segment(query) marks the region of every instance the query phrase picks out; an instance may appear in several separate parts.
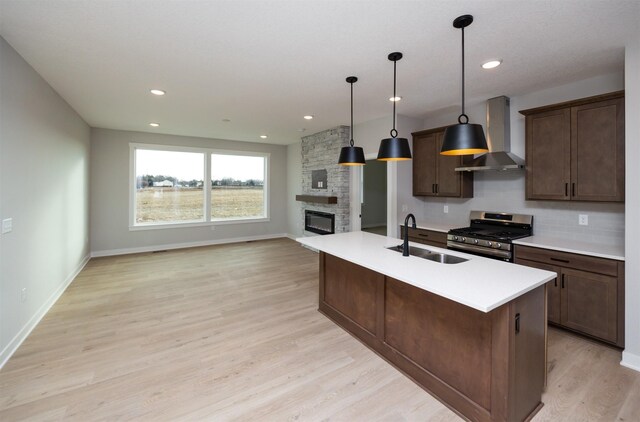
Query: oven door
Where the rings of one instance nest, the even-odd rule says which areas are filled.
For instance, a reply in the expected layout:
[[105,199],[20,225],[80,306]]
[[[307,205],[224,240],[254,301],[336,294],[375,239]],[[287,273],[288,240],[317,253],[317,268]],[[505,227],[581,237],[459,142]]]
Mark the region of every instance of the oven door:
[[454,250],[466,253],[480,256],[488,258],[500,260],[508,262],[513,262],[513,257],[511,251],[487,248],[485,247],[448,241],[447,244],[448,249]]

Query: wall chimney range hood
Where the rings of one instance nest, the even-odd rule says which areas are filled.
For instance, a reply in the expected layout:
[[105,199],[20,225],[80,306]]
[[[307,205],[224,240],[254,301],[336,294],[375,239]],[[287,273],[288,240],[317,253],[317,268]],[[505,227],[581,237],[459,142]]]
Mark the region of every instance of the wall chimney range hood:
[[524,168],[524,161],[520,158],[510,152],[510,99],[505,96],[501,96],[487,100],[486,108],[487,112],[486,130],[488,147],[490,152],[479,156],[468,162],[464,166],[455,168],[456,171],[480,171],[493,170],[498,171],[515,170]]

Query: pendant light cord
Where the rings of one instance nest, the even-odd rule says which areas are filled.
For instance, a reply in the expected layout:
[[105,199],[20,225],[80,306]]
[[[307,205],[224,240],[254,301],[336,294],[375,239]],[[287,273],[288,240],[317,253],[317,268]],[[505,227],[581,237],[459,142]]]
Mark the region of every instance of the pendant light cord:
[[396,121],[396,70],[396,66],[397,60],[394,60],[394,75],[393,82],[394,80],[393,91],[393,128],[390,132],[390,134],[392,138],[396,138],[397,136],[397,131],[395,127]]
[[[468,123],[469,119],[465,112],[465,58],[464,35],[464,27],[461,28],[462,34],[462,72],[461,76],[462,80],[462,94],[461,92],[462,99],[461,103],[462,105],[461,114],[458,119],[459,124],[463,124]],[[467,119],[463,122],[462,120],[463,118]]]
[[350,83],[351,87],[351,123],[350,130],[351,134],[350,145],[352,147],[354,146],[353,133],[354,133],[353,122],[353,82]]

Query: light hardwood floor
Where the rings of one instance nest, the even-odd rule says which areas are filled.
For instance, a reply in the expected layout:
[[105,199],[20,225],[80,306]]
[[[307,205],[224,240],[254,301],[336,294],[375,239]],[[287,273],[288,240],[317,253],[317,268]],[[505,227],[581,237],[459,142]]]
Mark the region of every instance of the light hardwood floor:
[[[318,255],[287,239],[93,259],[0,372],[0,421],[37,420],[141,420],[360,421],[443,421],[460,420],[456,415],[337,326],[317,312]],[[545,405],[534,421],[637,421],[640,417],[640,374],[620,366],[620,351],[554,329],[550,330],[548,387],[543,397]]]

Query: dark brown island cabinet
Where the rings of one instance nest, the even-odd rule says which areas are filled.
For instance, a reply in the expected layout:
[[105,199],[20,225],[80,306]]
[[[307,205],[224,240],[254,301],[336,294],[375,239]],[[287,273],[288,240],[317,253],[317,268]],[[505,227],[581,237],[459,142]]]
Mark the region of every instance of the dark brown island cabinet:
[[617,202],[624,202],[624,175],[625,171],[624,146],[624,91],[611,93],[532,109],[519,111],[526,117],[526,197],[530,200],[555,200]]
[[548,284],[548,323],[624,348],[624,262],[615,260],[517,245],[515,251],[515,263],[535,268],[556,272],[559,276]]
[[545,305],[545,285],[536,288],[486,313],[450,300],[321,251],[320,253],[319,310],[462,417],[472,421],[521,421],[530,419],[542,406],[541,397],[544,385],[546,340]]
[[473,172],[456,172],[454,168],[463,166],[464,156],[446,156],[440,155],[445,127],[412,133],[413,139],[413,196],[453,197],[462,198],[473,198]]
[[[445,249],[447,248],[447,233],[427,229],[419,228],[414,228],[408,227],[408,235],[409,241],[428,245]],[[400,237],[404,240],[404,226],[400,224]]]

